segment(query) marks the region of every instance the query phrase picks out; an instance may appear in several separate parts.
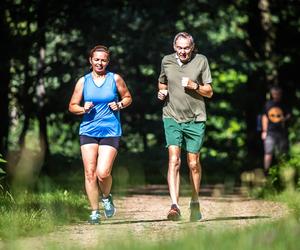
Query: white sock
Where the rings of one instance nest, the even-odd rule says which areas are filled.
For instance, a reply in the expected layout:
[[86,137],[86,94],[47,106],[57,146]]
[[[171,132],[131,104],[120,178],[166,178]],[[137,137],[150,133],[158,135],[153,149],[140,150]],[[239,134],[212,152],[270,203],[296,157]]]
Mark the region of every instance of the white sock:
[[100,212],[98,211],[100,210],[92,210],[92,215],[94,215]]

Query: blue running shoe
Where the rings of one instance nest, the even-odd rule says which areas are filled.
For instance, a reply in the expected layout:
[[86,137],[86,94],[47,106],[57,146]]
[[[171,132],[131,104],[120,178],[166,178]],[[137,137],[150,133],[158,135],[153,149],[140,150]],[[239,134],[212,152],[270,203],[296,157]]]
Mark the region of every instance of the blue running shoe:
[[200,206],[199,202],[190,202],[190,220],[191,222],[200,221],[202,219],[202,215],[200,211]]
[[96,224],[100,224],[101,222],[101,216],[99,211],[97,210],[93,210],[95,211],[92,211],[89,217],[89,224],[93,224],[92,225]]
[[116,209],[113,203],[112,195],[110,193],[109,196],[106,198],[102,198],[102,204],[104,209],[104,213],[106,218],[110,218],[114,216],[116,212]]

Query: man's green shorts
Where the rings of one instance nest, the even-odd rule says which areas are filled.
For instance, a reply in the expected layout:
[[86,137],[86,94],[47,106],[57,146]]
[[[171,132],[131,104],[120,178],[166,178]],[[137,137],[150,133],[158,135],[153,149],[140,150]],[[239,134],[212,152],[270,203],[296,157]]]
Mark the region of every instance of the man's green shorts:
[[189,122],[181,123],[176,122],[173,118],[163,118],[164,127],[167,146],[166,144],[166,148],[171,145],[175,145],[180,147],[184,149],[188,152],[195,153],[199,152],[203,143],[206,125],[205,122],[197,122],[193,121]]

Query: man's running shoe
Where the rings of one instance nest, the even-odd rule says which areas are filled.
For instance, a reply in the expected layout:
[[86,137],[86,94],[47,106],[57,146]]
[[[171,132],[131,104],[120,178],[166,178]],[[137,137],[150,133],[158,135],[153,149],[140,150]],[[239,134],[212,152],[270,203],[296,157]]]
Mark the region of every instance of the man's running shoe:
[[172,204],[171,207],[171,208],[168,213],[167,218],[169,220],[176,221],[180,220],[181,216],[180,210],[179,209],[177,205],[176,204]]
[[202,219],[202,216],[200,210],[200,206],[199,202],[190,202],[190,221],[193,222],[198,221]]
[[92,225],[96,224],[100,224],[101,222],[101,216],[99,211],[97,210],[93,210],[95,211],[92,211],[89,217],[89,224],[93,224]]
[[106,198],[102,198],[102,204],[104,209],[104,213],[106,218],[110,218],[115,215],[116,211],[116,209],[113,203],[112,195],[110,193],[109,196]]

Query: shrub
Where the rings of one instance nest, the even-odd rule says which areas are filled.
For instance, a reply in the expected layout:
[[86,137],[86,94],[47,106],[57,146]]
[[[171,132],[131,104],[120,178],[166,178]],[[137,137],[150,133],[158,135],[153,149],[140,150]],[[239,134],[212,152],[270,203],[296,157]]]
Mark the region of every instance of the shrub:
[[276,190],[280,191],[287,188],[293,188],[300,189],[300,155],[292,155],[290,159],[285,161],[282,158],[279,162],[279,163],[272,167],[271,168],[269,172],[270,178],[272,185]]

